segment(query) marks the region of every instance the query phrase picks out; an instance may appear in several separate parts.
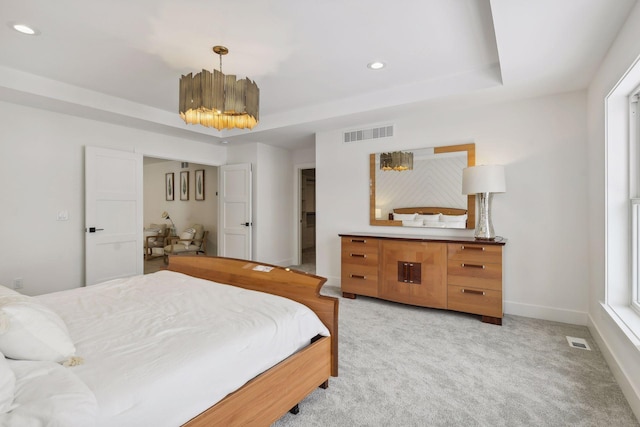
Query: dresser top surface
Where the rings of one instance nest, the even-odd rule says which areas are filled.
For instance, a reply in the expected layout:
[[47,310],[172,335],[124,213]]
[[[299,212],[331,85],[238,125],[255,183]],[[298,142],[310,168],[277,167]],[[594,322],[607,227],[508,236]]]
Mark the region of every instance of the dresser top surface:
[[495,240],[486,240],[476,239],[472,237],[446,236],[432,236],[408,234],[380,233],[356,232],[350,232],[348,233],[340,233],[339,237],[364,237],[382,239],[414,241],[426,241],[452,243],[458,243],[462,242],[467,243],[474,243],[486,245],[505,245],[508,240],[498,235]]

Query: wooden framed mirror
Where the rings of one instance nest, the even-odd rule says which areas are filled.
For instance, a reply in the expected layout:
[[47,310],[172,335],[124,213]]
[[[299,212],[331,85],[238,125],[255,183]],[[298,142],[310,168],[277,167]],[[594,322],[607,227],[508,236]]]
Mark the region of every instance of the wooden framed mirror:
[[[380,153],[370,154],[370,226],[404,226],[430,228],[456,228],[475,229],[475,195],[463,195],[461,191],[462,171],[465,167],[475,166],[475,143],[463,144],[402,151],[412,153],[413,169],[400,171],[392,170],[382,170],[380,166]],[[412,213],[415,219],[410,220]]]

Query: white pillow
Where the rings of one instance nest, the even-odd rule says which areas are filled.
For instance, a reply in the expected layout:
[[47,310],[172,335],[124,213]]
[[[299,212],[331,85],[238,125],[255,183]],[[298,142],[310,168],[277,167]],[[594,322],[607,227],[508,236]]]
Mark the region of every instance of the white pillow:
[[423,221],[413,220],[403,220],[402,223],[403,226],[422,227],[423,225]]
[[16,379],[15,374],[8,364],[6,359],[2,353],[0,353],[0,414],[8,412],[11,408],[14,400],[15,385]]
[[190,229],[186,229],[180,236],[180,239],[185,241],[178,242],[187,246],[191,245],[193,237],[194,237],[196,231],[192,228],[188,228]]
[[161,230],[155,229],[145,229],[144,234],[145,244],[147,240],[147,238],[148,237],[154,237],[149,239],[148,238],[150,244],[156,241],[156,239],[155,237],[159,235],[160,231]]
[[28,297],[22,294],[21,294],[16,291],[5,286],[0,286],[0,298],[7,297],[19,297],[20,300],[28,299]]
[[37,361],[11,361],[7,361],[15,376],[16,380],[14,401],[11,410],[5,414],[0,413],[0,426],[27,426],[31,427],[42,426],[87,427],[95,426],[98,413],[98,407],[95,395],[81,379],[73,372],[73,368],[66,368],[56,363]]
[[426,222],[436,222],[440,220],[441,215],[442,214],[439,213],[435,214],[418,214],[416,218],[416,220],[418,220]]
[[8,358],[12,359],[62,362],[75,354],[75,347],[70,337],[65,323],[54,311],[30,297],[20,294],[5,287],[0,286],[0,351]]
[[415,220],[417,215],[416,213],[410,214],[403,214],[393,213],[393,219],[397,221],[411,221]]
[[467,214],[459,215],[446,215],[442,214],[440,220],[443,222],[463,222],[467,220]]

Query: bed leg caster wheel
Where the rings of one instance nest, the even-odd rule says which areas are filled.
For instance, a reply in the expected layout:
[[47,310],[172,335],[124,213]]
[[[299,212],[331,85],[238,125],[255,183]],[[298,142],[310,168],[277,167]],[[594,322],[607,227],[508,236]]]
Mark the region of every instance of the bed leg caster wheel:
[[294,407],[289,410],[290,413],[296,415],[299,413],[300,409],[298,404],[297,403]]

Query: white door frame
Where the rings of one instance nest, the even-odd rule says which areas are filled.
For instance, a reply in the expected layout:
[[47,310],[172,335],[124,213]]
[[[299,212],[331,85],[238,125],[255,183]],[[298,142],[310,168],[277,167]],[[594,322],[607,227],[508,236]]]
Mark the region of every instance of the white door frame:
[[[167,160],[167,161],[186,162],[207,166],[215,167],[218,168],[226,163],[214,163],[210,161],[203,161],[202,159],[182,158],[176,158],[173,156],[168,156],[165,154],[157,154],[152,151],[148,151],[147,149],[138,149],[134,152],[140,153],[143,157],[149,157]],[[144,164],[141,176],[144,180]],[[144,232],[141,228],[141,240],[143,237]],[[220,188],[216,188],[216,197],[218,193],[219,189]],[[223,160],[226,162],[226,156]],[[144,198],[144,187],[143,190],[142,188]],[[144,211],[143,216],[144,218]]]
[[302,202],[301,198],[302,184],[301,173],[303,169],[316,169],[315,161],[314,163],[303,163],[294,165],[293,173],[295,178],[294,192],[293,197],[293,207],[294,211],[293,218],[294,219],[293,226],[293,240],[292,244],[293,248],[293,265],[300,265],[301,261],[302,236],[301,229],[302,217],[301,219]]

